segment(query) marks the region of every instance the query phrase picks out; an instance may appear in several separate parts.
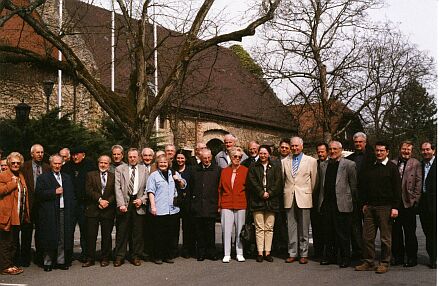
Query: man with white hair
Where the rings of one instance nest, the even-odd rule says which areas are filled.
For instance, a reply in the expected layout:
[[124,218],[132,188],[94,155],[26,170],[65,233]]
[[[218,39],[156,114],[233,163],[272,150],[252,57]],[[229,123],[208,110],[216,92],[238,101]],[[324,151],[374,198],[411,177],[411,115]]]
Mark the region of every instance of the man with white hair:
[[63,165],[68,162],[70,161],[70,149],[68,148],[63,148],[59,151],[59,155],[63,158]]
[[[231,161],[231,157],[230,159],[229,153],[236,144],[237,139],[234,135],[230,134],[226,134],[224,137],[224,142],[225,150],[219,152],[215,157],[216,164],[222,169],[230,165]],[[241,161],[242,162],[248,158],[247,154],[243,154]]]
[[190,164],[193,166],[200,164],[201,160],[201,152],[205,149],[207,148],[206,144],[202,142],[198,142],[196,145],[195,151],[195,155],[190,158],[189,163]]
[[310,211],[313,206],[312,192],[314,191],[317,175],[317,162],[314,158],[303,153],[303,140],[299,137],[292,137],[290,141],[291,147],[291,154],[282,161],[282,169],[284,180],[284,207],[286,208],[288,227],[288,250],[289,256],[285,262],[288,263],[294,263],[299,257],[299,264],[308,264],[308,249],[310,218]]
[[[42,145],[38,144],[33,144],[30,150],[31,160],[26,161],[23,165],[22,170],[28,188],[29,196],[29,207],[31,219],[31,224],[25,224],[20,227],[21,231],[21,235],[17,234],[17,247],[16,258],[21,266],[26,267],[30,265],[31,257],[31,247],[33,227],[37,220],[37,202],[35,199],[35,188],[38,175],[39,177],[43,172],[47,172],[51,169],[48,164],[43,162],[44,154],[44,149]],[[38,240],[36,238],[36,249],[37,253],[36,257],[37,262],[41,263],[42,256],[39,250]],[[37,236],[38,229],[36,227],[35,236]],[[19,238],[19,237],[21,237],[21,242]]]

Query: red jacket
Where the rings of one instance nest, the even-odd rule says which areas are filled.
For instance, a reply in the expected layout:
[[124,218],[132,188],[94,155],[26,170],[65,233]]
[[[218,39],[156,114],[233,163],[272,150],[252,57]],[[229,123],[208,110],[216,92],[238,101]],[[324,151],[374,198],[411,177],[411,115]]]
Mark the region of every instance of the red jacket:
[[246,209],[247,205],[245,187],[246,179],[248,170],[245,166],[241,165],[237,170],[233,189],[231,185],[231,181],[233,170],[230,166],[223,169],[221,175],[218,191],[219,193],[219,208],[226,209]]
[[[9,170],[0,174],[0,230],[6,231],[10,231],[11,225],[15,226],[20,225],[20,221],[18,211],[18,187],[17,183],[13,182],[12,179],[13,173]],[[23,187],[26,188],[26,213],[24,219],[25,222],[29,222],[29,209],[28,200],[29,196],[23,175],[20,172],[19,177]]]

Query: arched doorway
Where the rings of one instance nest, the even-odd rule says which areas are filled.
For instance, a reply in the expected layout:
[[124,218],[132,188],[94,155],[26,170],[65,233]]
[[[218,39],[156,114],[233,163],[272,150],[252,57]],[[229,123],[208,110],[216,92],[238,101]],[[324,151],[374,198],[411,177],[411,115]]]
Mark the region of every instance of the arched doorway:
[[214,138],[210,140],[209,140],[206,145],[211,151],[214,158],[222,149],[223,151],[223,141],[219,140],[221,139]]

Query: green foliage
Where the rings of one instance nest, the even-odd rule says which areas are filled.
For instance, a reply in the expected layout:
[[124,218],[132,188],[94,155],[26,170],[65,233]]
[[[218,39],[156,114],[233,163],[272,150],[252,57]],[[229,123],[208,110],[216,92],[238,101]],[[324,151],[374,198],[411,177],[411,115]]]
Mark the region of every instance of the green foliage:
[[244,68],[256,76],[261,79],[262,78],[264,74],[262,68],[256,63],[245,49],[240,45],[234,45],[229,48],[239,57],[242,67]]
[[388,129],[395,147],[403,140],[412,140],[415,145],[415,149],[418,149],[419,144],[426,140],[431,140],[435,142],[437,136],[436,129],[437,131],[436,112],[437,114],[436,103],[434,97],[428,94],[425,88],[416,80],[412,80],[408,84],[399,94],[399,103],[390,115]]

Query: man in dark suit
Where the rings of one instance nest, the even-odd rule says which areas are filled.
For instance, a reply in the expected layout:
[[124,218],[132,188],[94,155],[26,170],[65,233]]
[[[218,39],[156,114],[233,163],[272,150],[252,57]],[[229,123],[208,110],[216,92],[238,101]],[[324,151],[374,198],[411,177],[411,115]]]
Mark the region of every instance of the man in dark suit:
[[247,167],[248,169],[251,164],[252,163],[257,161],[258,159],[258,151],[260,146],[258,142],[256,141],[250,141],[248,144],[248,149],[249,157],[245,160],[241,162],[241,165],[243,165]]
[[221,170],[220,167],[212,163],[212,155],[210,149],[204,149],[201,154],[202,163],[192,170],[189,184],[191,187],[190,199],[191,211],[192,215],[193,213],[196,236],[197,252],[197,260],[202,261],[206,258],[217,261],[215,245],[215,221],[218,211],[218,187],[220,179]]
[[188,163],[189,164],[193,166],[196,166],[200,164],[201,160],[201,152],[205,149],[207,148],[206,144],[202,142],[197,142],[195,150],[195,155],[191,157]]
[[423,159],[422,162],[423,177],[422,192],[419,205],[420,220],[426,237],[426,247],[430,260],[429,266],[434,269],[436,269],[436,244],[437,234],[436,236],[437,218],[437,162],[435,154],[436,149],[434,144],[431,142],[424,142],[421,146],[421,151]]
[[143,224],[145,219],[146,209],[146,202],[147,196],[145,192],[147,179],[148,178],[146,168],[144,164],[139,162],[139,151],[135,148],[130,148],[127,153],[128,160],[128,164],[117,167],[115,173],[115,193],[117,205],[116,228],[116,241],[114,266],[118,267],[123,264],[127,251],[127,242],[130,242],[130,251],[131,261],[134,266],[141,266],[141,258],[143,251]]
[[[360,178],[364,176],[368,169],[372,167],[376,159],[374,152],[371,147],[367,143],[367,137],[365,133],[361,132],[358,132],[353,135],[353,140],[355,152],[349,155],[347,159],[354,161],[356,164],[358,183],[358,193],[362,190],[360,183],[361,182]],[[353,208],[354,206],[353,214],[351,234],[351,238],[352,256],[354,259],[358,259],[362,257],[363,241],[362,235],[363,231],[362,228],[362,224],[363,216],[362,207],[359,201],[360,194],[354,194]]]
[[111,160],[109,156],[103,155],[98,158],[99,171],[92,171],[87,174],[86,181],[86,207],[85,212],[87,228],[87,260],[81,267],[88,267],[95,264],[95,260],[96,244],[99,226],[101,226],[101,267],[109,266],[109,261],[111,257],[112,245],[112,239],[111,234],[113,229],[116,203],[114,188],[115,183],[114,174],[109,171]]
[[[416,205],[420,199],[422,184],[422,167],[418,159],[412,158],[413,143],[410,141],[405,141],[400,144],[400,154],[398,158],[391,161],[398,166],[402,182],[402,194],[399,207],[399,216],[394,221],[392,230],[392,265],[404,265],[404,267],[413,267],[417,265],[417,255],[418,245],[416,233]],[[406,263],[404,263],[405,252],[407,257]]]
[[320,162],[319,169],[319,180],[318,212],[322,214],[321,218],[324,220],[321,225],[323,229],[324,255],[321,261],[321,265],[327,265],[336,261],[338,250],[340,251],[341,260],[339,265],[342,269],[348,267],[350,260],[350,241],[351,219],[353,208],[352,197],[357,191],[356,167],[355,163],[342,157],[342,144],[336,140],[329,143],[329,149],[330,159]]
[[53,267],[64,270],[67,270],[71,264],[73,251],[74,219],[75,202],[74,189],[70,176],[61,172],[63,160],[61,156],[57,154],[49,158],[51,171],[44,173],[37,178],[35,193],[39,201],[38,208],[38,226],[39,230],[37,238],[42,249],[44,260],[44,271],[51,271]]
[[[17,243],[17,251],[15,256],[17,264],[26,267],[30,266],[31,256],[31,245],[33,228],[37,219],[37,213],[38,205],[35,196],[35,188],[37,177],[44,172],[48,172],[50,168],[48,164],[43,162],[44,152],[43,146],[39,144],[34,144],[30,149],[31,160],[26,161],[23,165],[22,170],[29,193],[29,206],[31,221],[29,224],[24,224],[20,226],[21,236],[19,235],[20,231],[17,231],[15,240]],[[35,262],[40,265],[42,258],[38,243],[36,243],[36,257]],[[37,235],[38,229],[36,227],[35,234],[35,238]],[[20,236],[21,238],[21,244],[20,241]],[[37,239],[34,240],[37,242]]]
[[78,224],[80,231],[80,236],[81,254],[79,260],[84,263],[86,262],[87,250],[86,233],[87,233],[86,229],[85,216],[84,214],[86,197],[85,192],[85,186],[86,176],[88,172],[92,171],[97,169],[95,164],[90,159],[86,158],[86,148],[82,146],[72,148],[71,154],[71,160],[63,166],[63,171],[70,175],[74,186],[76,202],[75,217],[75,225]]

